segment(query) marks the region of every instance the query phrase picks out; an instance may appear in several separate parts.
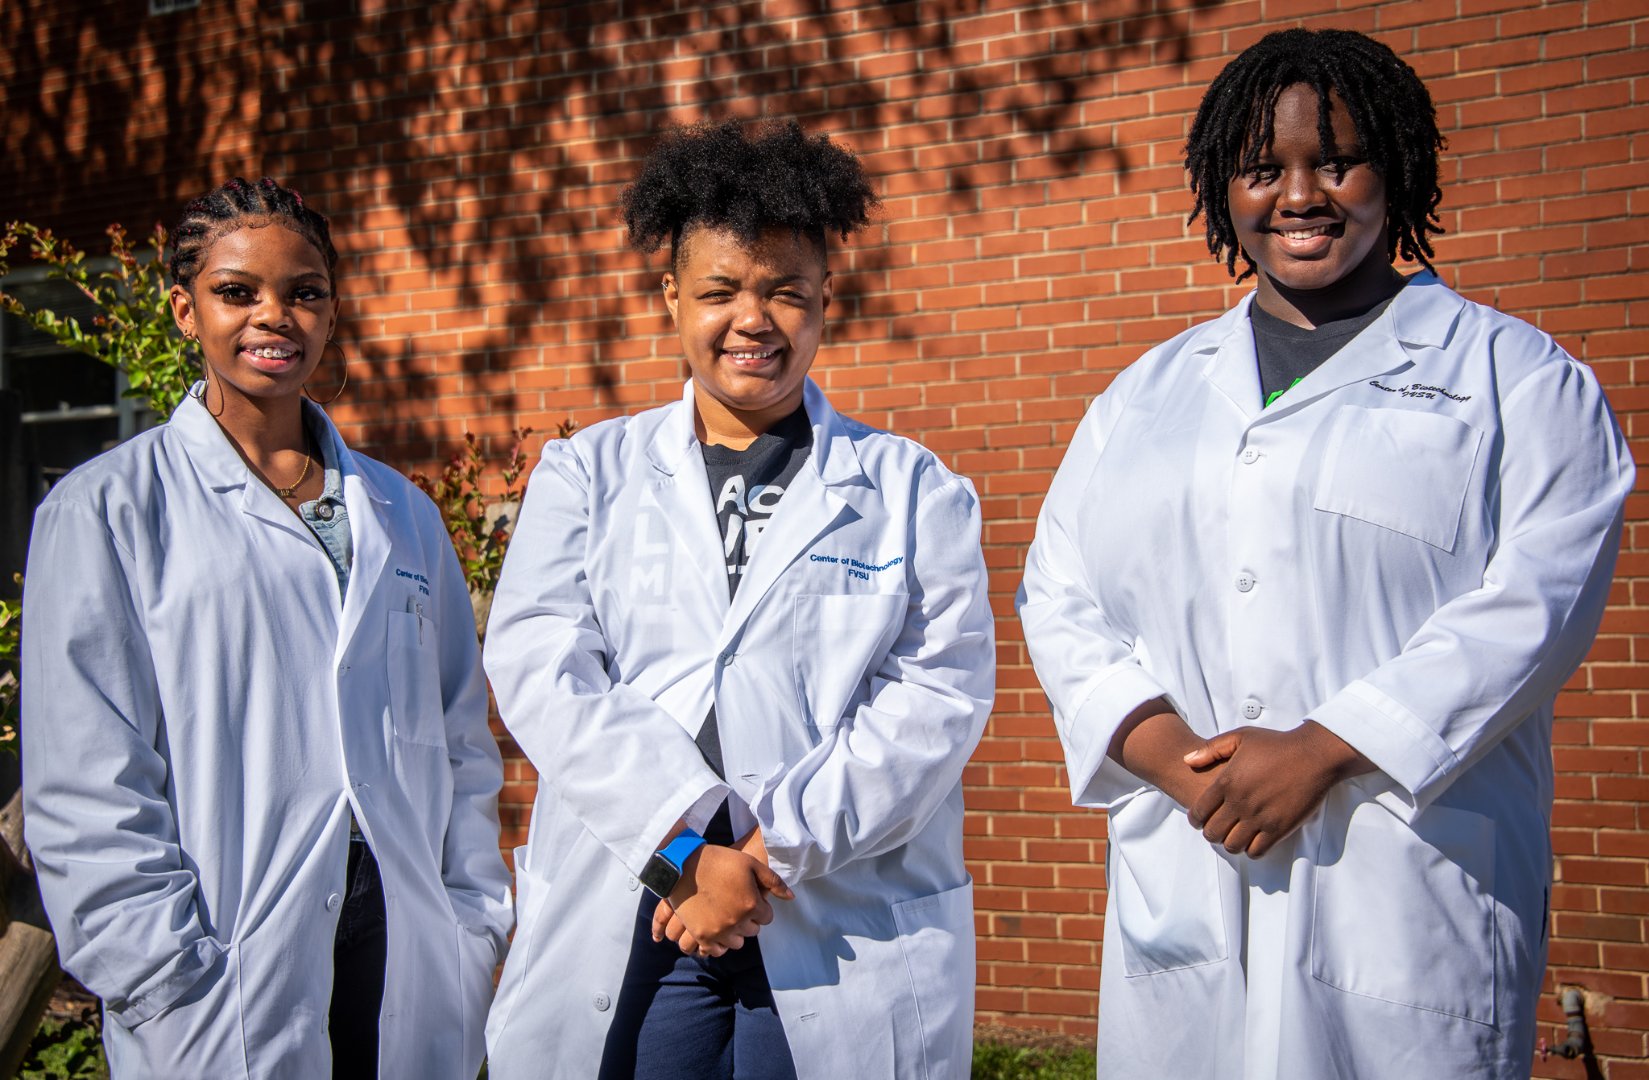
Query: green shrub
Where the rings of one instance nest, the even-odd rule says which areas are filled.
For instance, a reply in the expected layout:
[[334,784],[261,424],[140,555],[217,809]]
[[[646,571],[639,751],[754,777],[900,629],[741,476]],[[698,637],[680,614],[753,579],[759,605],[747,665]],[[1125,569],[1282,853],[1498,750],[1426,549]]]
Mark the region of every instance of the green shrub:
[[88,1018],[59,1021],[46,1021],[38,1031],[20,1068],[17,1080],[109,1080],[97,1026]]
[[0,309],[17,316],[65,348],[92,356],[122,371],[129,382],[125,396],[141,400],[162,419],[170,415],[201,371],[177,329],[171,312],[164,254],[167,234],[157,223],[149,240],[150,253],[141,256],[119,224],[107,228],[114,268],[97,272],[86,266],[86,254],[48,230],[25,222],[12,222],[0,238],[0,276],[10,271],[6,260],[14,249],[25,245],[31,260],[44,266],[47,278],[68,282],[96,304],[99,311],[89,327],[42,307],[31,307],[0,289]]
[[[441,511],[471,592],[490,595],[496,587],[510,533],[506,519],[490,520],[482,479],[489,466],[476,435],[466,431],[464,444],[451,457],[435,480],[422,473],[412,473],[409,478],[433,500]],[[531,431],[530,427],[512,431],[512,446],[501,466],[503,489],[500,498],[505,505],[518,502],[522,494],[517,488],[528,463],[523,446]]]
[[991,1042],[980,1042],[975,1045],[972,1080],[1094,1080],[1097,1068],[1096,1056],[1090,1051],[1081,1049],[1066,1050],[1005,1045]]

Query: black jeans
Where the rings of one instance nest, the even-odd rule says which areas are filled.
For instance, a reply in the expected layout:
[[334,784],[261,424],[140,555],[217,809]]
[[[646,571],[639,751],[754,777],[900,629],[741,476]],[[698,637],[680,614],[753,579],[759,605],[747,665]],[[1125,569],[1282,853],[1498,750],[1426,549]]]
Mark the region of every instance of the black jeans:
[[382,884],[376,859],[365,841],[353,838],[349,846],[346,895],[340,910],[334,946],[334,978],[329,1020],[334,1080],[375,1080],[378,1074],[379,1016],[383,995],[387,954],[386,916]]

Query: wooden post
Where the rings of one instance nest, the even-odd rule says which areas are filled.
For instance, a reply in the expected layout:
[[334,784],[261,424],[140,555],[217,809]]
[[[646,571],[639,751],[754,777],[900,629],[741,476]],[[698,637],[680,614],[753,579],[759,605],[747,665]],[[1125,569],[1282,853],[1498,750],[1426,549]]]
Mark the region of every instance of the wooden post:
[[54,939],[42,905],[31,860],[23,842],[22,792],[18,789],[0,810],[0,1077],[15,1076],[35,1034],[50,996],[61,980]]

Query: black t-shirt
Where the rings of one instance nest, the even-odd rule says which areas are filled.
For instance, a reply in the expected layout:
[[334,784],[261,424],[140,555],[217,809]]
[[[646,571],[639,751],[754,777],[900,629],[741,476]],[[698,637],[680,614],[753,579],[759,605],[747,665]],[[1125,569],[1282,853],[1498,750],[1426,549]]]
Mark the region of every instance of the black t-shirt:
[[1299,327],[1264,311],[1257,302],[1252,304],[1250,310],[1264,406],[1268,407],[1375,321],[1395,297],[1395,293],[1360,315],[1347,319],[1324,323],[1315,328]]
[[767,527],[785,491],[811,453],[812,432],[804,409],[798,409],[743,449],[701,443],[702,452],[722,540],[731,597],[735,593],[762,531]]
[[[812,430],[804,409],[800,408],[742,450],[701,443],[701,448],[722,541],[730,596],[735,595],[750,558],[784,495],[812,451]],[[696,739],[705,758],[718,775],[725,776],[715,710],[713,706]]]

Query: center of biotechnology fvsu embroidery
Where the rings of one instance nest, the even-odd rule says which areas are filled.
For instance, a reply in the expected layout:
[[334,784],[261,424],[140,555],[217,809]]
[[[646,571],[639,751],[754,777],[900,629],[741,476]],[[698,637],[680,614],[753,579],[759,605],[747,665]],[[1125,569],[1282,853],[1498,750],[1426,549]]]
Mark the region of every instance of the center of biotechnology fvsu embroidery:
[[735,593],[762,532],[767,528],[784,495],[811,451],[811,432],[804,409],[799,409],[742,450],[705,444],[702,448],[728,575],[730,596]]

